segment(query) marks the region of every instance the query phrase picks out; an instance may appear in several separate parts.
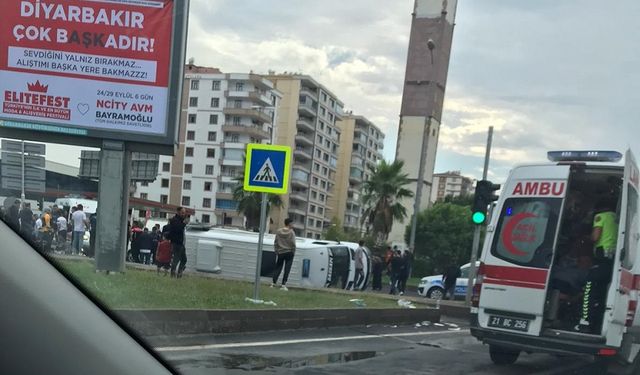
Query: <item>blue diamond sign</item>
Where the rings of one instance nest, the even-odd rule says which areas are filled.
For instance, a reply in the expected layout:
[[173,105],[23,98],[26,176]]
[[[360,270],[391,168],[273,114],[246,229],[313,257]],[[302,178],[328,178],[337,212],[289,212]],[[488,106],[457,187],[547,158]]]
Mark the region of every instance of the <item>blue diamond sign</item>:
[[246,162],[244,176],[244,190],[249,191],[279,194],[286,194],[288,189],[288,184],[291,154],[291,149],[287,146],[256,144],[247,144]]

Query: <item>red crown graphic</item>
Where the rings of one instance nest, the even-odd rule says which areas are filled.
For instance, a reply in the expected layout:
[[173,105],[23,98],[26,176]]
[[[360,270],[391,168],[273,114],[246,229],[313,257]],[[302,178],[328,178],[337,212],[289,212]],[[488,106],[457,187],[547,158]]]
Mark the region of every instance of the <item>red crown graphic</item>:
[[47,93],[48,89],[48,85],[42,85],[37,79],[36,83],[33,84],[29,83],[27,84],[28,88],[28,91],[35,92]]

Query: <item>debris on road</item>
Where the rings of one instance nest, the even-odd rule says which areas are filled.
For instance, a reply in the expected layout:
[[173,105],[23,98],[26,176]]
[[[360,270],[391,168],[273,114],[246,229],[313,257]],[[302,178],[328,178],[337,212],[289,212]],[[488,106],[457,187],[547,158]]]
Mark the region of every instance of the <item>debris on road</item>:
[[402,299],[399,299],[397,302],[399,306],[405,308],[414,309],[417,307],[410,301]]
[[258,299],[258,300],[247,297],[246,296],[245,301],[248,302],[255,304],[261,304],[269,306],[277,306],[277,304],[273,301],[266,301]]
[[366,308],[366,303],[361,299],[350,299],[349,301],[355,304],[356,306],[364,308],[365,306]]

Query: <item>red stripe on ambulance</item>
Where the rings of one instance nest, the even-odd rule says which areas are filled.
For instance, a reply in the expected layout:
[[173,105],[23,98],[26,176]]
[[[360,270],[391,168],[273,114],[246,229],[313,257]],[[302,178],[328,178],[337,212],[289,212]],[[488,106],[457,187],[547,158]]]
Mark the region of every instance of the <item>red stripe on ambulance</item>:
[[536,289],[545,289],[546,282],[547,278],[548,270],[544,269],[529,268],[487,265],[485,263],[485,270],[484,283],[502,285],[513,286]]

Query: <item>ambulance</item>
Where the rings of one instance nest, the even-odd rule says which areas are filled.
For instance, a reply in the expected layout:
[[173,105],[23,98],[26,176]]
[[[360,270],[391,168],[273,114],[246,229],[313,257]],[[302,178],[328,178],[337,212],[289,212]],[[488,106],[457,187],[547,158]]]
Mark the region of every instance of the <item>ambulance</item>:
[[[520,354],[537,352],[561,355],[576,354],[593,355],[596,361],[606,366],[613,365],[637,371],[640,348],[640,317],[638,311],[638,291],[640,287],[640,269],[638,205],[639,174],[633,154],[628,149],[621,164],[622,154],[614,151],[557,151],[547,153],[550,163],[516,166],[510,173],[489,221],[473,291],[471,313],[471,334],[488,346],[491,359],[497,365],[513,364]],[[601,259],[594,255],[594,244],[591,237],[595,216],[608,201],[608,211],[614,211],[617,228],[610,231],[611,238],[618,241],[608,251],[608,267],[602,267]],[[586,282],[593,279],[596,269],[607,272],[610,281],[593,282],[594,288],[602,288],[585,303]],[[585,331],[584,316],[590,313],[590,325]]]

